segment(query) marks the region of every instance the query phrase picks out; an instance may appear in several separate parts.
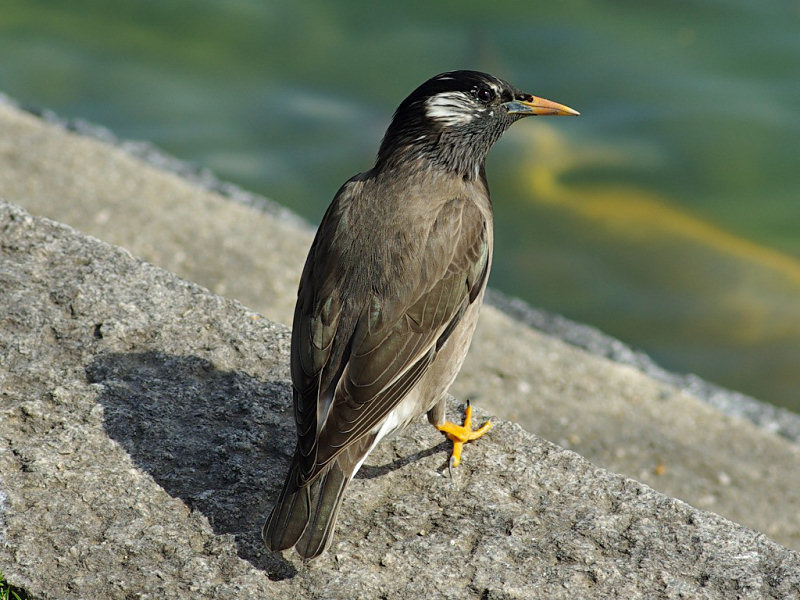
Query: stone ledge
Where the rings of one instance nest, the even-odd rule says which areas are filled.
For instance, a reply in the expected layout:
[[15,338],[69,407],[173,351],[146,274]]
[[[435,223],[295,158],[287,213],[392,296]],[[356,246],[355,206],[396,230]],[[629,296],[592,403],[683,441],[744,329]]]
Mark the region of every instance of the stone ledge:
[[294,441],[286,366],[289,330],[133,257],[129,253],[3,202],[0,209],[0,353],[3,357],[0,417],[1,568],[12,583],[41,598],[285,598],[289,597],[594,598],[785,598],[800,594],[800,556],[758,533],[655,492],[647,486],[605,470],[510,423],[501,421],[487,438],[469,446],[453,481],[446,477],[447,451],[440,434],[421,421],[380,447],[348,492],[332,551],[310,564],[264,551],[257,532],[281,483]]

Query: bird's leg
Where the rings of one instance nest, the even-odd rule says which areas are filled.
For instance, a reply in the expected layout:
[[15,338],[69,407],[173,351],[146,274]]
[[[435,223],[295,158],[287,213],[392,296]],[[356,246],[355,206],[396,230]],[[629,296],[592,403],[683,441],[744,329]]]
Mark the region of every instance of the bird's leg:
[[[488,421],[478,429],[472,430],[472,410],[470,401],[467,400],[464,422],[462,426],[446,421],[442,423],[434,423],[435,427],[446,434],[449,439],[453,442],[453,449],[449,464],[450,467],[457,467],[460,463],[463,444],[476,439],[480,437],[490,430],[492,426],[491,421]],[[438,408],[438,404],[429,413],[429,419],[431,413]]]
[[446,393],[427,413],[427,418],[432,425],[437,426],[444,424],[446,420],[446,410],[447,400],[453,397]]

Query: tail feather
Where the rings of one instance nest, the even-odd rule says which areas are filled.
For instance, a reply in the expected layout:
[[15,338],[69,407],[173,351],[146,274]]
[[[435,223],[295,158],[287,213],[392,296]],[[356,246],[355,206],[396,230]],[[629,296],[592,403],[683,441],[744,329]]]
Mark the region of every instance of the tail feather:
[[298,461],[294,460],[282,491],[262,531],[262,537],[267,547],[274,551],[287,549],[293,546],[300,555],[307,559],[314,558],[323,552],[329,545],[344,491],[352,475],[344,473],[337,460],[332,461],[312,482],[301,487],[297,485],[299,470]]
[[298,487],[299,466],[297,460],[293,461],[282,491],[272,510],[262,530],[262,537],[267,547],[274,551],[284,550],[292,547],[300,537],[305,529],[308,520],[309,508],[309,500],[306,488]]
[[295,546],[296,551],[305,558],[309,559],[320,555],[330,544],[346,486],[351,478],[343,473],[338,462],[333,460],[326,472],[309,487],[312,511],[305,530]]

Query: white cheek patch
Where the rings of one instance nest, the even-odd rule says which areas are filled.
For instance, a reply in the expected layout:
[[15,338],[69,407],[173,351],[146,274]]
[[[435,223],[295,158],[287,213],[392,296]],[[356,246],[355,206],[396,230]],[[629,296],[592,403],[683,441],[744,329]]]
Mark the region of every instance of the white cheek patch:
[[475,117],[475,106],[470,96],[463,92],[443,92],[428,99],[425,103],[425,108],[426,116],[446,126],[459,126],[464,125],[472,121]]

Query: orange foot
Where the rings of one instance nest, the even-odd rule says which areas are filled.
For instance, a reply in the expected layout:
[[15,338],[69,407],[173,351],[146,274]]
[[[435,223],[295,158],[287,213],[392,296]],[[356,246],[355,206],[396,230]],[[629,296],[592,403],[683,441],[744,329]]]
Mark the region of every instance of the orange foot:
[[445,433],[449,439],[453,442],[453,449],[449,464],[450,467],[457,467],[461,461],[461,454],[464,443],[474,440],[482,436],[492,428],[492,424],[489,420],[482,426],[476,430],[472,430],[472,410],[470,402],[467,402],[463,427],[450,422],[446,422],[441,425],[436,425],[437,429]]

